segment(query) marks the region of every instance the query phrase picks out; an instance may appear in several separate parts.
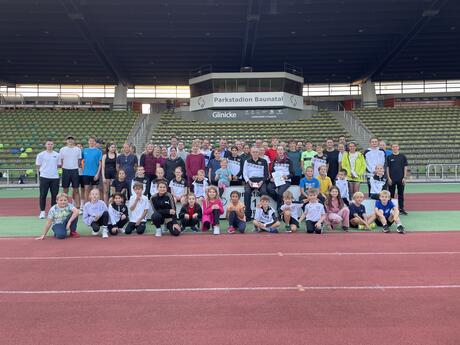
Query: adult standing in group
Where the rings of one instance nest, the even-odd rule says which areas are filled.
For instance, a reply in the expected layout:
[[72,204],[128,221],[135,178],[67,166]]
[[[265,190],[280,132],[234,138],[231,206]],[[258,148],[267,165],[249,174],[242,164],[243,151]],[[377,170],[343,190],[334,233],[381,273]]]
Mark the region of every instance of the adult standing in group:
[[349,199],[352,199],[354,193],[358,192],[360,187],[360,183],[365,181],[366,163],[364,156],[359,152],[358,153],[356,143],[350,142],[348,145],[349,150],[343,153],[342,164],[342,168],[347,171],[347,179],[349,182],[349,190],[350,194]]
[[72,185],[72,197],[74,206],[78,208],[80,205],[79,180],[79,171],[80,161],[82,158],[82,152],[80,148],[75,145],[75,138],[70,135],[66,137],[66,146],[62,147],[59,152],[59,157],[60,163],[62,167],[62,186],[64,194],[68,194],[69,187]]
[[338,144],[343,144],[346,152],[347,150],[348,152],[348,145],[347,141],[346,136],[342,135],[340,136],[339,136],[338,140]]
[[59,179],[58,168],[60,165],[59,153],[54,150],[54,144],[53,140],[49,139],[45,143],[45,150],[39,153],[36,158],[36,166],[39,171],[39,201],[40,213],[39,218],[44,219],[45,215],[46,201],[49,190],[51,194],[51,206],[56,205],[56,199],[59,189]]
[[203,154],[205,161],[205,166],[207,167],[211,158],[212,152],[209,139],[203,139],[201,144],[202,144],[200,153]]
[[177,152],[177,147],[178,141],[177,137],[174,135],[173,134],[170,138],[170,145],[167,149],[167,154],[169,158],[171,148],[175,148]]
[[[219,142],[219,150],[221,158],[229,158],[231,155],[231,150],[230,152],[227,148],[227,140],[225,139],[220,139]],[[211,155],[211,159],[215,158],[214,157],[214,149]]]
[[180,141],[178,142],[177,151],[177,156],[181,158],[185,163],[188,154],[190,154],[186,151],[184,142]]
[[116,147],[115,143],[112,142],[107,144],[106,151],[102,158],[102,165],[103,189],[103,198],[105,203],[108,204],[108,203],[112,182],[117,176],[117,171],[116,164],[117,156]]
[[389,187],[391,198],[395,198],[396,187],[398,190],[398,204],[399,210],[401,214],[407,215],[404,205],[404,192],[408,169],[408,164],[407,159],[405,155],[400,153],[399,150],[400,148],[398,143],[393,143],[391,146],[392,150],[392,154],[387,157],[387,180]]
[[286,154],[291,161],[293,166],[294,171],[294,175],[291,180],[292,180],[292,185],[299,185],[300,181],[302,177],[302,168],[301,155],[302,155],[301,151],[297,150],[297,148],[296,141],[290,139],[289,144],[289,149]]
[[276,186],[274,177],[272,177],[268,185],[267,190],[268,194],[277,202],[277,210],[279,210],[281,206],[283,200],[283,196],[284,192],[288,190],[291,185],[291,179],[294,175],[294,171],[293,164],[286,154],[283,146],[279,145],[277,148],[277,153],[272,164],[271,174],[275,173],[281,173],[281,180],[285,183],[278,186]]
[[196,139],[192,143],[192,148],[191,153],[187,155],[185,162],[186,171],[186,175],[188,180],[188,186],[193,187],[192,183],[196,178],[198,170],[205,170],[205,160],[204,155],[200,151],[200,141]]
[[386,159],[385,152],[379,148],[379,141],[377,137],[373,137],[369,140],[370,146],[364,153],[364,157],[366,162],[367,182],[369,193],[370,196],[370,178],[374,177],[375,171],[375,167],[378,165],[386,166]]
[[184,175],[185,171],[185,163],[182,158],[177,156],[177,152],[176,148],[172,147],[170,151],[170,155],[168,159],[166,160],[164,168],[165,170],[165,177],[169,183],[175,176],[174,172],[177,167],[181,167]]
[[268,164],[266,160],[259,157],[260,153],[258,147],[251,147],[251,157],[244,162],[243,169],[243,178],[245,182],[244,191],[244,200],[246,217],[248,221],[252,219],[251,200],[251,195],[254,190],[258,190],[261,196],[264,195],[268,195],[267,188],[267,183],[269,179],[269,175]]
[[82,175],[85,192],[85,200],[89,201],[89,194],[92,187],[98,185],[101,174],[102,164],[102,153],[100,149],[96,147],[96,140],[94,136],[90,136],[88,140],[88,147],[83,149],[82,156],[83,161],[84,159],[83,176]]
[[146,178],[147,176],[147,184],[146,189],[149,193],[151,184],[154,179],[156,179],[156,169],[159,167],[164,167],[166,160],[165,158],[161,156],[161,152],[159,147],[155,147],[152,143],[148,143],[145,151],[140,157],[140,166],[144,167]]
[[117,158],[117,171],[121,169],[125,171],[126,175],[126,180],[131,187],[131,182],[134,178],[138,163],[138,159],[136,155],[132,153],[130,145],[124,142],[122,152]]
[[334,185],[335,185],[335,181],[339,170],[339,152],[335,147],[334,142],[332,138],[327,138],[326,141],[326,150],[328,169],[327,174],[328,176],[331,180]]

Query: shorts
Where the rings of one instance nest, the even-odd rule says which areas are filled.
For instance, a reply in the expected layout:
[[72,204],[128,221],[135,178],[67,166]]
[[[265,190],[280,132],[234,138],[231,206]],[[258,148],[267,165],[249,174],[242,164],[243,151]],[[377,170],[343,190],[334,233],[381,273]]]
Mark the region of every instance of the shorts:
[[105,177],[106,179],[110,179],[111,180],[116,179],[116,176],[117,174],[115,170],[106,170],[105,173]]
[[79,186],[82,188],[84,188],[83,176],[81,175],[79,175]]
[[[299,227],[299,221],[294,218],[291,215],[290,220],[288,225],[296,225],[298,229]],[[286,223],[284,219],[284,215],[282,213],[281,218],[281,220],[285,223]]]
[[[385,217],[386,221],[387,221],[387,225],[390,226],[395,222],[393,221],[389,221],[389,217]],[[375,221],[376,225],[379,226],[383,226],[383,225],[379,219],[378,217]]]
[[68,189],[71,184],[72,188],[78,188],[79,186],[79,176],[78,169],[62,169],[62,188]]
[[99,184],[99,180],[94,181],[94,176],[83,175],[82,177],[83,179],[83,185],[86,186],[92,186],[97,185]]

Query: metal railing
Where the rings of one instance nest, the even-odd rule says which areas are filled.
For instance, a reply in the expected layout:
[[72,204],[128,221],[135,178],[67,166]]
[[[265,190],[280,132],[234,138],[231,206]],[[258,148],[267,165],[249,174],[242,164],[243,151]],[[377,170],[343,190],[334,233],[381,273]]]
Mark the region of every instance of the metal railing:
[[351,113],[345,110],[344,106],[342,104],[338,103],[338,111],[343,113],[342,114],[345,122],[350,128],[363,142],[368,143],[372,135],[371,133],[363,123]]
[[142,147],[145,143],[145,135],[148,123],[149,117],[150,116],[146,114],[142,114],[138,119],[133,127],[133,129],[128,138],[128,142],[129,141],[135,146],[137,150],[143,149],[143,147]]
[[430,164],[426,165],[426,180],[448,180],[459,181],[459,177],[460,163],[458,164]]
[[[0,187],[9,187],[7,188],[16,187],[38,187],[39,183],[39,175],[38,170],[28,168],[18,169],[17,168],[13,169],[1,169],[0,167],[0,172],[2,176],[0,178]],[[31,170],[33,170],[34,174],[28,174],[26,173]]]

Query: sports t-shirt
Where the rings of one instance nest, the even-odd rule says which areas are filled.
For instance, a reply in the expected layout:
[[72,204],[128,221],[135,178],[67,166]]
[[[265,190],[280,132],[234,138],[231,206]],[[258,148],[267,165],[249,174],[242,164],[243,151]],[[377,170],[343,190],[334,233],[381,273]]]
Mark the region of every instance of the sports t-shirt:
[[294,171],[294,176],[301,176],[302,174],[302,167],[300,161],[301,161],[301,157],[302,155],[300,151],[290,151],[290,150],[286,153],[288,157],[291,160]]
[[306,192],[311,188],[319,189],[320,187],[320,183],[318,179],[313,177],[312,179],[308,179],[305,177],[300,180],[300,185],[299,183],[300,188],[302,188],[304,192]]
[[317,152],[313,150],[311,151],[306,151],[302,152],[301,159],[303,163],[304,170],[308,167],[312,166],[311,160],[317,153]]
[[312,158],[311,162],[313,167],[314,173],[314,177],[316,177],[319,175],[319,171],[318,170],[320,166],[324,166],[327,165],[328,156],[325,154],[324,154],[321,156],[316,155]]
[[353,202],[351,202],[349,206],[350,214],[350,219],[354,218],[355,215],[357,215],[362,218],[363,216],[366,212],[365,206],[362,204],[358,206]]
[[[137,204],[135,209],[133,210],[130,209],[130,206],[133,205],[137,197],[138,196],[134,195],[129,199],[128,205],[129,215],[130,222],[137,222],[145,210],[149,210],[149,202],[146,196],[142,195],[141,198]],[[141,221],[145,222],[146,221],[146,217],[144,217]]]
[[131,195],[135,195],[133,187],[135,182],[141,183],[143,187],[142,192],[145,196],[146,192],[146,189],[148,181],[148,179],[145,175],[144,177],[135,177],[132,182],[131,185]]
[[320,184],[320,192],[326,195],[329,193],[329,190],[332,186],[332,182],[329,176],[321,177],[323,176],[318,176],[317,178]]
[[51,220],[52,220],[52,225],[59,224],[63,224],[68,217],[73,211],[75,207],[71,204],[69,203],[68,205],[63,208],[59,208],[57,204],[51,207],[48,213],[48,214],[47,218]]
[[115,188],[115,192],[121,193],[124,188],[127,192],[129,188],[129,185],[127,181],[126,180],[122,181],[115,179],[114,181],[113,179],[111,186]]
[[309,202],[309,203],[305,205],[305,209],[304,213],[305,215],[305,219],[310,221],[315,222],[319,221],[322,215],[326,214],[324,207],[324,205],[318,202]]
[[277,219],[274,209],[269,206],[267,211],[266,211],[261,207],[256,208],[254,219],[255,220],[263,224],[267,225],[275,223]]
[[126,179],[130,181],[135,177],[135,172],[134,167],[138,164],[138,160],[136,155],[132,154],[124,155],[126,154],[121,154],[117,156],[117,161],[116,161],[119,166],[119,168],[125,171],[126,175]]
[[282,205],[280,209],[284,212],[285,211],[290,211],[291,217],[298,221],[303,211],[303,203],[291,203],[290,205],[284,204]]
[[59,177],[58,171],[59,159],[59,154],[55,151],[50,152],[46,151],[43,151],[37,155],[36,160],[36,165],[40,165],[40,177],[51,179],[58,179]]
[[169,184],[170,189],[172,194],[175,196],[182,196],[186,194],[187,185],[186,180],[182,178],[182,179],[178,181],[175,179],[171,180]]
[[337,176],[339,168],[339,151],[334,149],[335,150],[330,151],[326,151],[328,168],[327,174],[331,179],[333,182]]
[[389,171],[389,176],[392,180],[393,181],[397,182],[401,181],[404,177],[404,169],[408,164],[407,159],[405,155],[399,153],[399,154],[396,155],[392,154],[391,155],[387,157],[387,164]]
[[62,168],[68,170],[74,170],[79,168],[79,164],[78,163],[81,158],[82,160],[82,153],[80,148],[75,146],[71,147],[65,146],[60,149],[59,154],[60,161],[62,162]]
[[394,203],[390,200],[388,201],[386,205],[382,205],[384,204],[379,200],[377,200],[375,204],[375,208],[382,210],[385,217],[386,218],[388,218],[391,214],[391,210],[395,207]]
[[84,162],[83,175],[86,176],[95,176],[98,170],[100,162],[102,159],[102,151],[97,148],[85,148],[83,149],[82,158],[83,158],[85,163]]
[[230,178],[232,174],[231,170],[227,168],[223,169],[224,168],[219,168],[216,172],[216,176],[218,176],[219,177],[218,182],[220,184],[224,184],[225,186],[229,186],[230,184]]
[[194,187],[194,193],[196,197],[196,198],[205,197],[205,193],[206,189],[208,186],[208,182],[207,178],[205,178],[201,181],[195,180],[192,184]]
[[387,178],[386,180],[385,176],[381,176],[381,177],[375,174],[369,181],[370,183],[371,188],[370,190],[370,194],[379,194],[384,188],[387,182]]
[[346,179],[340,180],[342,179],[337,179],[335,182],[336,187],[339,189],[341,197],[346,199],[349,200],[349,189],[348,182]]

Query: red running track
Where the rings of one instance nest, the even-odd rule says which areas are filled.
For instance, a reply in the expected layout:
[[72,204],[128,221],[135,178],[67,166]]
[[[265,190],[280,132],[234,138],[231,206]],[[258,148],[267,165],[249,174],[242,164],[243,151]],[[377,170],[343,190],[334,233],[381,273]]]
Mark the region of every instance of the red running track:
[[[405,197],[408,211],[435,211],[439,210],[450,211],[456,211],[460,210],[460,193],[407,193]],[[38,195],[37,198],[22,198],[0,199],[0,216],[37,216],[39,212],[38,205]],[[50,202],[48,199],[47,209],[48,211]]]
[[102,239],[93,238],[35,241],[31,239],[0,239],[0,306],[1,344],[251,344],[458,344],[460,311],[460,232],[443,233],[419,233],[402,236],[370,233],[360,234],[295,235],[227,236],[190,236],[156,239],[152,236]]

